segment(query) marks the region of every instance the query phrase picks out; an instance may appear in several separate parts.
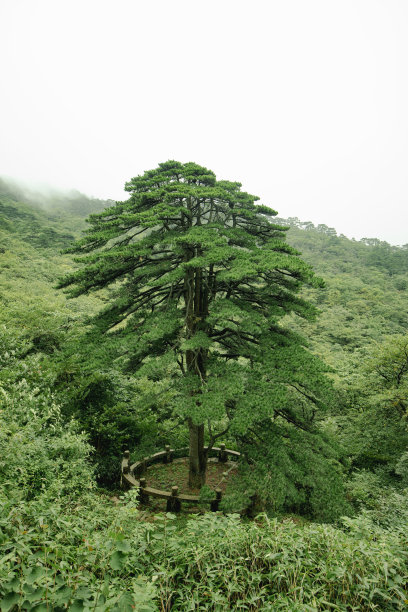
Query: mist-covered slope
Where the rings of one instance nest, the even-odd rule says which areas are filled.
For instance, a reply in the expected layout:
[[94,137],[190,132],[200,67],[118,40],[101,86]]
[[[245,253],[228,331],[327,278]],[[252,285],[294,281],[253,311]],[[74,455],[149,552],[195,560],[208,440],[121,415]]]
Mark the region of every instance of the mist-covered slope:
[[[47,346],[49,351],[58,345],[58,339],[67,328],[93,310],[99,303],[96,298],[84,298],[75,302],[67,300],[62,292],[55,289],[57,277],[71,270],[75,266],[72,257],[61,253],[86,227],[85,218],[91,210],[101,209],[105,203],[93,200],[81,194],[77,198],[78,210],[74,213],[70,201],[65,208],[63,194],[53,207],[48,206],[49,202],[44,199],[44,207],[40,206],[41,202],[31,201],[19,187],[0,178],[0,297],[1,301],[0,318],[0,325],[4,325],[4,333],[17,336],[22,350],[29,350],[37,344]],[[5,344],[0,349],[7,349]]]
[[66,194],[55,190],[51,192],[34,192],[0,177],[0,229],[6,232],[1,236],[4,241],[8,235],[25,242],[34,247],[45,248],[62,248],[68,245],[85,227],[84,219],[90,214],[104,208],[109,202],[90,198],[83,194],[73,191]]

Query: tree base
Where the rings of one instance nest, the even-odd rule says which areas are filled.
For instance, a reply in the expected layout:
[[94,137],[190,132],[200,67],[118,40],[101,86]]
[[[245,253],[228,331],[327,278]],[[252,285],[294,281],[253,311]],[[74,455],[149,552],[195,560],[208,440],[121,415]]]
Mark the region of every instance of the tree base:
[[205,485],[206,481],[206,471],[203,473],[191,473],[190,469],[189,476],[188,485],[190,489],[194,490],[197,489],[201,489],[201,487]]

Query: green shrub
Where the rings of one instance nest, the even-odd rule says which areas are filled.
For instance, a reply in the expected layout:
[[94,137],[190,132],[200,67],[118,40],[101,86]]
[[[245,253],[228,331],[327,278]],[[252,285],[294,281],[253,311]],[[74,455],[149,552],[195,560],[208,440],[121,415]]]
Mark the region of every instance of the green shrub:
[[350,500],[357,509],[366,508],[372,508],[377,502],[383,491],[383,484],[380,476],[367,470],[357,470],[352,475],[346,484],[346,488],[347,494]]
[[53,403],[52,399],[44,394],[38,394],[38,388],[30,389],[25,381],[21,381],[13,393],[2,390],[1,396],[0,427],[0,491],[10,499],[29,500],[44,494],[50,499],[75,494],[94,487],[93,470],[88,458],[91,450],[84,434],[80,433],[75,422],[66,423],[62,421],[59,408]]
[[135,525],[136,507],[131,497],[130,504],[115,506],[107,499],[90,492],[67,503],[58,499],[52,502],[39,495],[35,500],[7,507],[0,501],[0,605],[2,612],[13,610],[74,610],[119,611],[136,609],[141,612],[154,612],[158,608],[153,602],[155,596],[155,587],[152,580],[143,575],[140,558],[150,532],[143,524]]
[[[0,607],[3,612],[11,610],[97,610],[130,610],[137,605],[140,611],[151,612],[157,608],[151,605],[155,592],[153,584],[139,573],[130,575],[122,562],[132,545],[137,551],[145,531],[143,526],[134,526],[136,507],[135,498],[136,490],[128,494],[125,505],[114,506],[110,500],[96,493],[92,467],[89,461],[90,446],[74,421],[66,423],[62,420],[59,408],[53,403],[52,397],[46,390],[32,387],[24,380],[0,389]],[[123,533],[128,530],[133,533],[126,540]]]

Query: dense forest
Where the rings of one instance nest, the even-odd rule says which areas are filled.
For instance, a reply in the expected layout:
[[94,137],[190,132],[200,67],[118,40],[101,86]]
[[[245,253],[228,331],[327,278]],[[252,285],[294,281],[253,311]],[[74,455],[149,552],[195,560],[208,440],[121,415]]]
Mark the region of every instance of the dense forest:
[[[44,196],[27,193],[3,178],[0,184],[0,610],[137,610],[141,612],[184,610],[392,611],[408,609],[408,245],[394,246],[374,238],[350,239],[329,227],[294,218],[282,219],[240,189],[240,184],[217,181],[211,172],[193,164],[165,163],[126,184],[130,199],[118,203],[93,199],[76,192]],[[135,462],[162,450],[167,443],[173,449],[189,447],[189,486],[200,490],[200,504],[175,514],[153,504],[144,505],[137,489],[121,489],[121,458],[126,449]],[[215,513],[207,505],[214,495],[205,450],[221,442],[242,454]]]

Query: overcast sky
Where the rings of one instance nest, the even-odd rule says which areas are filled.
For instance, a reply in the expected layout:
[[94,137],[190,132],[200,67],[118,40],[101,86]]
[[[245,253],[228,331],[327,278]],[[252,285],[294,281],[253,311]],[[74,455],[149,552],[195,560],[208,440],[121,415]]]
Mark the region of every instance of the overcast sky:
[[194,161],[213,170],[219,179],[240,180],[245,190],[260,196],[262,202],[275,208],[282,217],[294,216],[333,227],[350,237],[378,237],[394,244],[408,244],[408,0],[90,0],[1,0],[0,174],[78,190],[102,198],[125,199],[124,182],[165,160]]

